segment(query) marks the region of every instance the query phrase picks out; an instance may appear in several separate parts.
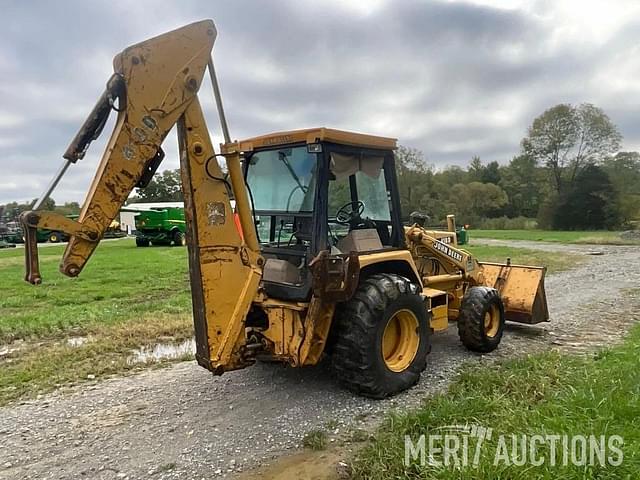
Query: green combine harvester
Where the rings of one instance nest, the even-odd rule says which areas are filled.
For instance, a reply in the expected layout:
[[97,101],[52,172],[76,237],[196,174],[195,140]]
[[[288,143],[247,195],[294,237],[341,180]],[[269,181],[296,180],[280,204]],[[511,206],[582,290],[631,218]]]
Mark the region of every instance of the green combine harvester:
[[136,230],[136,245],[139,247],[147,247],[150,245],[163,245],[186,246],[184,208],[180,207],[161,207],[139,212],[134,218]]

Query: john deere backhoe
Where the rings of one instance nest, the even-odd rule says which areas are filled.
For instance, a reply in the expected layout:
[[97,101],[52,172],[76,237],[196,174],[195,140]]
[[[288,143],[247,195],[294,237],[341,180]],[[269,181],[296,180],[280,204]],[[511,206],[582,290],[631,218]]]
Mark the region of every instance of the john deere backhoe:
[[[106,89],[65,154],[63,168],[40,199],[42,205],[70,164],[82,159],[91,141],[98,137],[111,110],[118,112],[116,124],[77,221],[37,208],[21,217],[26,233],[26,280],[36,285],[41,282],[37,257],[36,228],[66,232],[70,237],[59,270],[72,278],[79,274],[134,187],[144,187],[163,159],[162,143],[173,126],[177,125],[198,364],[217,374],[249,366],[262,356],[298,367],[315,364],[328,354],[339,380],[355,392],[379,399],[415,385],[426,366],[432,333],[447,329],[450,321],[457,321],[460,340],[471,350],[490,353],[500,343],[506,319],[530,324],[548,320],[544,285],[544,268],[482,263],[456,246],[455,234],[428,231],[418,225],[402,226],[394,159],[395,139],[320,128],[277,133],[231,142],[211,57],[216,31],[212,20],[198,22],[127,48],[114,58],[114,72]],[[207,69],[210,75],[225,141],[215,152],[197,95]]]

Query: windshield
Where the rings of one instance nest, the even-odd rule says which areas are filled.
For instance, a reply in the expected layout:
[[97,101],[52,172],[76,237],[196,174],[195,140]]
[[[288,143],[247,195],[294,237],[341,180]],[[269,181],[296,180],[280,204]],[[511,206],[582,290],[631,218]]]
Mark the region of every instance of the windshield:
[[316,185],[316,154],[308,154],[306,146],[256,152],[249,159],[247,174],[247,182],[253,197],[255,211],[274,211],[295,213],[300,212],[312,212],[313,208]]

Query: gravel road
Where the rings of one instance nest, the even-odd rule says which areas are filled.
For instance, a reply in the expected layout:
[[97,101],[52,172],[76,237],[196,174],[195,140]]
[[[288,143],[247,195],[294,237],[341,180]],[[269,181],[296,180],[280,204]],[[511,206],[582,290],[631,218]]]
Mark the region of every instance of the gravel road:
[[629,288],[640,288],[640,247],[574,246],[508,241],[508,245],[584,254],[602,252],[601,256],[590,256],[580,267],[547,277],[547,288],[552,323],[532,327],[510,324],[499,350],[486,357],[472,354],[460,346],[454,325],[447,332],[436,336],[428,368],[419,384],[411,390],[388,400],[373,401],[357,397],[337,387],[326,365],[297,370],[274,364],[258,364],[252,368],[215,377],[192,362],[179,363],[167,368],[151,370],[132,376],[79,386],[69,392],[51,394],[36,400],[0,408],[0,479],[128,479],[211,478],[217,475],[230,476],[281,455],[300,445],[302,437],[310,429],[330,423],[332,430],[344,431],[354,425],[375,424],[387,411],[415,406],[427,395],[445,387],[463,361],[482,361],[550,348],[583,351],[618,340],[633,322],[640,320],[640,295],[630,295]]

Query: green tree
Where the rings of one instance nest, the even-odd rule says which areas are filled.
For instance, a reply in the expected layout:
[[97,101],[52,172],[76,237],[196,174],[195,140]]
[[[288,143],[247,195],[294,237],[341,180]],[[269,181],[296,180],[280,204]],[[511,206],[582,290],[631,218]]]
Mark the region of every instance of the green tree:
[[468,176],[469,181],[475,181],[482,182],[485,170],[485,167],[482,162],[479,156],[475,155],[472,159],[467,170]]
[[436,174],[437,182],[440,186],[446,189],[450,188],[457,184],[461,183],[464,184],[469,183],[469,176],[468,172],[464,169],[458,166],[448,166]]
[[581,170],[603,159],[619,149],[622,137],[617,128],[600,108],[586,103],[578,106],[567,104],[559,104],[547,110],[535,119],[528,130],[528,135],[522,141],[523,152],[546,166],[550,171],[556,192],[561,195],[571,191]]
[[500,185],[506,193],[508,197],[508,205],[506,209],[507,216],[512,217],[523,216],[533,218],[537,216],[541,200],[544,196],[545,192],[543,175],[535,160],[531,157],[527,155],[522,155],[514,157],[510,162],[509,165],[501,168],[500,175]]
[[433,189],[433,172],[431,167],[427,165],[422,152],[414,149],[401,146],[395,151],[396,169],[401,206],[401,210],[406,220],[412,211],[425,211],[425,197],[429,198]]
[[500,179],[499,164],[497,161],[493,161],[485,166],[482,162],[479,156],[475,155],[472,159],[467,170],[467,181],[466,183],[475,181],[477,182],[499,184]]
[[[30,202],[20,203],[16,202],[12,202],[8,203],[4,206],[4,216],[7,222],[13,221],[17,221],[21,213],[25,211],[31,210],[36,203],[37,199],[35,199]],[[41,208],[44,210],[55,210],[56,205],[54,200],[52,198],[48,198],[44,203]]]
[[183,201],[183,196],[181,186],[181,179],[179,169],[174,170],[166,170],[161,173],[156,173],[146,188],[136,188],[136,194],[137,196],[130,200],[134,203],[149,202],[168,202]]
[[558,229],[610,229],[618,225],[620,220],[620,212],[617,193],[605,170],[597,165],[587,165],[577,176],[574,188],[560,204],[554,214],[554,227]]
[[62,205],[58,205],[55,207],[55,211],[63,215],[78,215],[80,211],[80,206],[78,202],[66,202]]
[[[8,222],[15,221],[20,214],[23,210],[21,209],[21,205],[16,202],[10,202],[4,205],[4,219]],[[26,211],[29,208],[25,208]]]
[[500,164],[496,161],[491,161],[484,169],[481,179],[482,183],[491,183],[497,185],[499,185],[501,177],[500,170]]
[[485,184],[478,182],[472,182],[468,184],[457,184],[452,187],[450,191],[450,203],[455,206],[455,214],[460,216],[467,223],[475,222],[482,218],[499,216],[502,212],[502,208],[508,203],[508,198],[506,194],[498,185],[490,184]]
[[621,222],[625,224],[636,219],[640,219],[640,153],[636,152],[619,152],[616,155],[605,160],[602,166],[604,170],[608,175],[612,183],[619,194],[620,210]]
[[[53,198],[49,197],[44,201],[42,206],[41,207],[42,210],[47,210],[51,211],[55,210],[56,206],[55,200]],[[31,205],[30,209],[34,205],[37,200],[37,199],[30,204]]]

